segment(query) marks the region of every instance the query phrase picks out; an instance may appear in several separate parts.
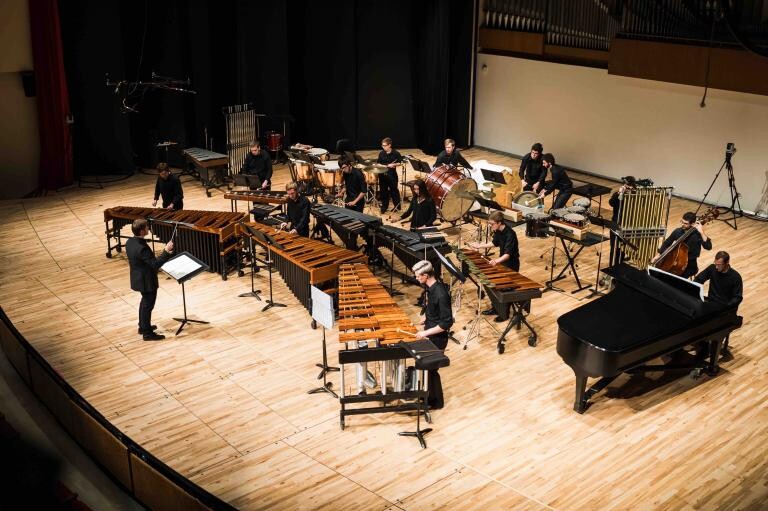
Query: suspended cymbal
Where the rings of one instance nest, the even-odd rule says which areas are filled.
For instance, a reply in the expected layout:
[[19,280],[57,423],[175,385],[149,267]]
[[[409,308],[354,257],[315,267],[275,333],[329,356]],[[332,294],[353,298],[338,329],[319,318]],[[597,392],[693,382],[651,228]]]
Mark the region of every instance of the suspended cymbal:
[[374,174],[382,174],[387,172],[389,168],[385,165],[377,164],[366,164],[366,165],[359,167],[362,171],[367,172]]
[[494,188],[502,187],[503,186],[501,183],[489,181],[485,181],[487,182],[483,182],[483,185],[487,187]]

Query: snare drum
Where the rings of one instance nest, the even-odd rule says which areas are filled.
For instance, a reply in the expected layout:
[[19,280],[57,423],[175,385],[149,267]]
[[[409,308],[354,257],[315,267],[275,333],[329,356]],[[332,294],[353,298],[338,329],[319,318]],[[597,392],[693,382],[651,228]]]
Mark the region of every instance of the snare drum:
[[270,131],[266,133],[266,143],[268,151],[274,152],[282,150],[282,134],[274,131]]
[[525,233],[526,237],[534,238],[539,237],[547,237],[546,231],[550,217],[551,216],[545,213],[540,213],[530,213],[525,215],[526,226]]
[[449,222],[455,222],[462,218],[470,209],[474,201],[456,196],[457,192],[477,192],[477,183],[455,168],[447,165],[437,167],[424,178],[427,190],[435,203],[438,211],[442,218]]
[[308,153],[309,154],[319,158],[320,160],[324,161],[328,160],[328,152],[326,149],[315,147],[313,147],[307,151]]

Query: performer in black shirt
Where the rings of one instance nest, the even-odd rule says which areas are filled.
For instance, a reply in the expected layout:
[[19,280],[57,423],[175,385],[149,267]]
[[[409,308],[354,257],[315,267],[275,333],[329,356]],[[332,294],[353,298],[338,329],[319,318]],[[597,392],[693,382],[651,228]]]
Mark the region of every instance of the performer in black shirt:
[[691,227],[697,231],[692,233],[686,238],[685,242],[688,247],[688,263],[681,276],[687,278],[694,276],[698,271],[697,260],[701,252],[702,247],[707,250],[712,250],[712,241],[706,234],[701,223],[697,221],[696,213],[690,212],[686,212],[683,216],[681,222],[681,227],[674,229],[670,235],[662,244],[658,250],[659,254],[650,262],[655,263],[659,258],[661,253],[667,250],[672,243],[685,234]]
[[402,161],[402,157],[400,153],[392,148],[392,139],[388,137],[382,140],[381,144],[382,150],[378,156],[377,163],[384,164],[388,167],[387,173],[378,175],[381,204],[381,214],[387,213],[390,197],[393,204],[393,211],[401,209],[401,200],[398,188],[398,177],[396,168],[397,164]]
[[702,284],[708,281],[710,282],[708,294],[708,299],[713,301],[732,306],[738,306],[743,299],[743,283],[740,274],[730,266],[730,257],[728,253],[724,251],[718,251],[715,256],[714,264],[711,264],[695,277],[695,281]]
[[138,333],[143,335],[145,341],[163,340],[165,337],[154,332],[157,327],[151,324],[151,316],[155,303],[159,286],[157,274],[158,270],[169,258],[174,249],[173,241],[169,241],[160,257],[156,257],[144,237],[149,233],[148,223],[146,219],[138,219],[133,222],[131,227],[134,237],[128,239],[125,246],[130,268],[130,281],[131,289],[140,292],[142,296],[139,308],[139,324]]
[[537,192],[541,186],[543,181],[542,174],[546,175],[546,170],[542,166],[542,158],[543,148],[542,144],[537,142],[532,145],[530,153],[526,154],[523,158],[519,170],[519,175],[522,184],[523,190]]
[[[622,186],[612,194],[609,200],[609,204],[612,209],[612,222],[617,223],[619,219],[620,206],[625,192],[634,189],[636,186],[636,179],[632,176],[627,176],[622,178],[623,182]],[[610,237],[610,256],[609,260],[611,266],[618,264],[624,260],[624,255],[616,253],[616,236],[611,230]]]
[[[429,339],[441,350],[445,350],[449,337],[449,331],[454,321],[449,294],[446,285],[435,278],[433,266],[429,261],[421,260],[412,267],[415,277],[420,284],[426,288],[426,295],[422,322],[424,327],[415,334],[419,337]],[[441,380],[437,369],[428,371],[428,404],[430,408],[439,409],[443,407],[444,403]]]
[[265,190],[269,190],[271,186],[272,168],[272,163],[268,152],[261,149],[259,141],[254,141],[250,148],[250,152],[246,157],[241,168],[241,174],[257,176],[260,183],[256,188]]
[[[573,183],[568,176],[565,169],[556,164],[554,156],[550,152],[542,156],[542,166],[546,169],[542,174],[539,182],[544,186],[538,196],[542,198],[558,189],[558,195],[553,204],[552,209],[556,209],[563,208],[572,194]],[[544,183],[546,176],[546,170],[549,170],[552,177],[551,181]]]
[[[520,266],[519,249],[517,236],[513,229],[505,224],[503,214],[499,211],[493,211],[488,217],[489,225],[494,234],[491,242],[481,243],[469,243],[468,246],[479,251],[480,250],[495,247],[499,247],[499,257],[488,260],[492,266],[501,264],[518,273]],[[509,317],[509,304],[502,311],[495,320],[501,322],[506,321]],[[492,307],[482,312],[487,315],[495,314],[502,308],[500,304],[494,302]]]
[[406,220],[412,213],[411,225],[411,229],[432,226],[436,219],[436,210],[435,205],[428,193],[425,182],[419,179],[412,183],[413,198],[408,209],[400,216],[401,220]]
[[365,194],[367,190],[365,179],[360,170],[353,167],[350,161],[345,158],[338,161],[339,166],[343,173],[343,184],[342,188],[337,195],[339,197],[345,196],[345,207],[359,212],[363,212],[365,204]]
[[435,162],[434,167],[436,167],[445,164],[467,168],[471,168],[470,164],[464,159],[459,150],[455,148],[455,141],[449,138],[444,140],[444,146],[445,150],[439,153]]
[[172,174],[166,163],[160,163],[158,166],[159,174],[155,188],[154,199],[152,203],[153,207],[157,205],[159,197],[162,197],[162,207],[173,210],[181,210],[183,207],[183,192],[179,178]]
[[298,193],[297,185],[294,181],[286,185],[287,197],[288,197],[287,208],[287,215],[289,222],[281,223],[279,227],[281,229],[291,228],[292,229],[288,232],[308,237],[309,235],[310,203],[308,199]]

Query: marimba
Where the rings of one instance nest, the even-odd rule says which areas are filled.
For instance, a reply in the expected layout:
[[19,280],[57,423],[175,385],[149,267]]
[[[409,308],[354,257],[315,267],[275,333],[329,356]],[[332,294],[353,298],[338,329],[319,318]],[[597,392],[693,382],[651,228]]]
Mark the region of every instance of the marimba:
[[[111,258],[113,249],[122,252],[122,239],[129,238],[120,234],[122,228],[137,219],[143,218],[149,220],[153,237],[164,243],[169,242],[175,230],[174,244],[176,254],[186,250],[209,265],[211,271],[221,273],[222,279],[226,280],[229,272],[239,266],[235,225],[239,222],[247,220],[247,214],[230,212],[183,210],[178,211],[159,208],[119,206],[104,210],[104,216],[108,249],[106,256]],[[188,225],[178,225],[174,222],[181,222]],[[115,244],[111,244],[111,239],[115,240]]]
[[[483,285],[495,310],[501,319],[509,319],[509,323],[497,343],[497,348],[500,354],[504,352],[506,335],[514,326],[518,329],[524,324],[530,331],[528,344],[535,347],[537,340],[537,335],[534,329],[527,321],[523,313],[523,309],[530,311],[530,300],[541,297],[543,285],[501,264],[491,265],[489,261],[478,252],[464,251],[456,248],[455,252],[462,265],[462,271],[478,285]],[[510,318],[508,311],[510,305],[514,313]]]
[[266,248],[272,239],[275,243],[270,246],[273,261],[275,266],[288,287],[307,310],[311,312],[311,287],[334,286],[338,276],[339,266],[344,263],[365,262],[365,254],[332,245],[319,240],[309,238],[283,231],[258,223],[249,222],[236,225],[237,236],[252,238],[255,243]]

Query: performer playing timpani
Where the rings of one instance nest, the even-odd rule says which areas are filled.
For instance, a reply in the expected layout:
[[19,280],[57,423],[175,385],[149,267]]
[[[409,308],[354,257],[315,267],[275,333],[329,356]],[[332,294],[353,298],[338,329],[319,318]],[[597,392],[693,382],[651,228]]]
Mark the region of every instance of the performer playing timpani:
[[[449,336],[449,330],[454,321],[451,306],[449,293],[444,283],[437,281],[432,264],[428,261],[422,260],[415,264],[412,268],[417,281],[426,288],[426,295],[422,319],[423,329],[415,333],[418,337],[427,338],[441,350],[445,350]],[[427,401],[430,408],[439,409],[444,406],[444,401],[440,377],[437,369],[428,371],[428,396]]]
[[[482,243],[469,243],[468,246],[478,251],[484,249],[495,247],[499,247],[499,257],[490,260],[489,263],[493,266],[501,264],[519,273],[520,264],[518,240],[515,231],[505,224],[502,212],[498,211],[493,211],[489,216],[488,220],[489,226],[493,232],[492,242]],[[509,316],[509,303],[506,309],[506,314],[500,314],[495,321],[500,322],[506,321]],[[494,306],[482,312],[485,315],[491,315],[495,314],[497,310]]]

